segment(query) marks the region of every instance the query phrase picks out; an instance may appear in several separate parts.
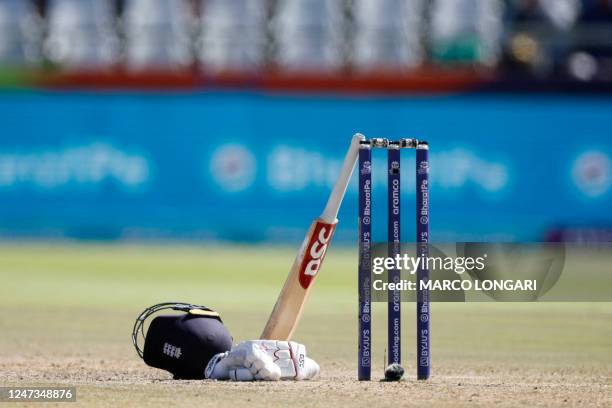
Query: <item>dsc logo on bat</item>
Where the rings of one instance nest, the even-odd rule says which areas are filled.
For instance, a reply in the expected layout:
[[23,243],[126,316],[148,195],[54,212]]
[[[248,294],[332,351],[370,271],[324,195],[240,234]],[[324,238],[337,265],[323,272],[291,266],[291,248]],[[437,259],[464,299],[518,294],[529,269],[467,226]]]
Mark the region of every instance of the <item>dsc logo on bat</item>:
[[304,250],[304,255],[301,263],[299,275],[299,281],[302,288],[307,289],[315,278],[319,270],[326,252],[329,242],[330,242],[336,227],[336,223],[330,224],[318,221],[315,226],[308,242]]

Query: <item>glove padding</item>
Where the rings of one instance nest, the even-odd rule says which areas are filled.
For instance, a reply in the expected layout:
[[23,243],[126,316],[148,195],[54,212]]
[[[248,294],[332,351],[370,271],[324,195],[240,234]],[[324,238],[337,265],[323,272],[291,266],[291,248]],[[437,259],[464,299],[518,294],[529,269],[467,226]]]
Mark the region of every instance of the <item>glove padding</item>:
[[235,346],[228,352],[216,354],[208,364],[205,371],[205,378],[223,380],[246,381],[262,380],[267,381],[290,380],[299,380],[310,379],[318,375],[320,368],[316,362],[306,356],[306,349],[304,345],[295,342],[267,340],[253,340],[243,342]]

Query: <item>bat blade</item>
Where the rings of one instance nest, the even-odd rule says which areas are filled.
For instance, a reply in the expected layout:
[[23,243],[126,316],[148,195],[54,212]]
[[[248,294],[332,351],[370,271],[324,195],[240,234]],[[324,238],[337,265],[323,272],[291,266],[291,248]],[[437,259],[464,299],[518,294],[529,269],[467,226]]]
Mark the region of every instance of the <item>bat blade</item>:
[[292,337],[311,289],[323,262],[329,244],[333,236],[337,222],[329,224],[319,219],[313,222],[297,256],[268,321],[261,336],[261,339],[288,340]]

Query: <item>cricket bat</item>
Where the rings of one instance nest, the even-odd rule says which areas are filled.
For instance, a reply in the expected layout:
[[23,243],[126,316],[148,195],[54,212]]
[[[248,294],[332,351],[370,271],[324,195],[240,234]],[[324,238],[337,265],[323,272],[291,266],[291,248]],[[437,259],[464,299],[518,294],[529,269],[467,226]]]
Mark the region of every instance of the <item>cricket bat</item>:
[[352,139],[350,147],[345,158],[338,178],[331,193],[324,211],[311,225],[299,251],[267,323],[260,338],[276,340],[290,340],[299,322],[305,304],[318,273],[337,224],[337,215],[353,171],[357,159],[360,142],[366,138],[362,135],[357,133]]

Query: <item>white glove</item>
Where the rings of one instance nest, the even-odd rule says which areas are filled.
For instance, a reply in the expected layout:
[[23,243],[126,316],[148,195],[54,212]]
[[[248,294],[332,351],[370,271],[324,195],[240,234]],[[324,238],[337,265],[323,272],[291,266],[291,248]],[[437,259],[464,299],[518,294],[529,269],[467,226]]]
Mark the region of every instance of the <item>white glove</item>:
[[317,363],[306,356],[306,349],[304,345],[294,342],[267,340],[254,340],[243,342],[235,346],[228,352],[218,354],[211,359],[206,368],[205,373],[206,378],[221,380],[248,381],[258,380],[275,381],[282,379],[290,379],[297,380],[310,379],[318,375],[320,369]]

